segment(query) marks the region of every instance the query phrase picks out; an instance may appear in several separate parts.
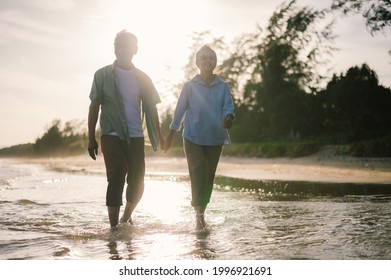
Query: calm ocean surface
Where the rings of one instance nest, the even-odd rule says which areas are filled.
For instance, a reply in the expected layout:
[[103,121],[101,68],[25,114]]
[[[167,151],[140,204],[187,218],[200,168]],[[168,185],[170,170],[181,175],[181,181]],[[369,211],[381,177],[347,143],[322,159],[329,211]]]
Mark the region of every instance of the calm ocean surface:
[[194,232],[193,210],[190,206],[190,187],[187,177],[147,173],[145,194],[134,214],[134,225],[124,225],[115,231],[110,231],[105,204],[106,179],[104,173],[100,174],[57,172],[39,165],[10,163],[0,159],[0,259],[73,260],[124,259],[149,260],[163,259],[170,260],[211,259],[219,260],[292,259],[348,260],[361,259],[368,260],[391,259],[391,195],[318,195],[306,193],[286,193],[279,191],[261,190],[248,181],[219,178],[206,216],[210,229],[209,235]]

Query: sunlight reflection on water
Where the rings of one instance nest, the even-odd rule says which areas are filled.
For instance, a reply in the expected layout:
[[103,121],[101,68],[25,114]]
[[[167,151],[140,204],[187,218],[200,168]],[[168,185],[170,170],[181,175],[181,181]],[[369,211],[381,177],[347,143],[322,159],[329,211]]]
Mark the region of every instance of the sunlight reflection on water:
[[[341,186],[328,185],[330,192],[325,195],[316,194],[316,184],[284,182],[259,182],[227,178],[216,178],[216,184],[206,218],[210,229],[209,233],[194,232],[194,214],[190,202],[190,187],[188,177],[159,174],[149,174],[146,178],[144,195],[134,214],[134,225],[122,225],[115,231],[109,229],[105,202],[106,181],[104,175],[93,175],[54,172],[36,167],[24,167],[30,168],[26,175],[8,178],[3,178],[7,186],[0,194],[0,259],[7,259],[391,259],[391,241],[389,237],[391,226],[391,197],[386,194],[367,195],[341,193]],[[353,186],[347,186],[346,191]],[[321,188],[326,189],[324,183]]]
[[149,187],[146,188],[142,199],[138,207],[144,209],[143,213],[152,217],[160,221],[164,221],[165,223],[172,224],[182,220],[184,208],[188,205],[190,200],[189,191],[186,183],[178,183],[167,181],[162,181],[148,180]]

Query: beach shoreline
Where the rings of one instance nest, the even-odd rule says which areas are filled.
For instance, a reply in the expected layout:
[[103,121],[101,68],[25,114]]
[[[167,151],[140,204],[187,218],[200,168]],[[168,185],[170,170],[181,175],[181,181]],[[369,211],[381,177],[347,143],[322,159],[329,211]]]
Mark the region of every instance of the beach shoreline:
[[[391,259],[391,253],[387,248],[391,223],[391,184],[362,183],[370,180],[362,174],[376,174],[383,170],[382,177],[389,168],[389,161],[381,159],[359,159],[307,158],[285,159],[233,158],[221,157],[216,184],[207,213],[207,222],[212,230],[210,234],[201,237],[194,233],[194,213],[191,204],[191,191],[185,158],[164,156],[158,152],[156,156],[146,157],[147,171],[143,196],[133,215],[134,224],[121,227],[114,231],[110,230],[105,201],[107,186],[103,160],[100,153],[96,162],[86,155],[66,158],[0,159],[0,195],[2,259],[49,260],[74,260],[121,259],[125,260],[172,259],[184,260],[207,259],[225,260],[252,259]],[[351,184],[292,181],[310,175],[316,180],[340,180],[353,177],[355,172],[361,174],[361,183]],[[256,181],[223,177],[226,173],[230,177],[243,178],[252,176],[256,179],[273,179],[290,181]]]
[[[391,184],[391,158],[361,158],[346,156],[332,155],[322,152],[311,156],[296,158],[251,158],[229,157],[222,156],[217,169],[216,175],[242,179],[255,180],[296,181],[319,182],[342,183],[379,184]],[[15,163],[34,164],[38,164],[57,171],[76,172],[80,172],[96,174],[105,174],[105,169],[102,155],[100,154],[94,162],[88,155],[84,155],[64,157],[42,158],[3,158],[2,160]],[[146,174],[188,175],[186,158],[182,157],[171,157],[158,152],[160,155],[146,156]]]

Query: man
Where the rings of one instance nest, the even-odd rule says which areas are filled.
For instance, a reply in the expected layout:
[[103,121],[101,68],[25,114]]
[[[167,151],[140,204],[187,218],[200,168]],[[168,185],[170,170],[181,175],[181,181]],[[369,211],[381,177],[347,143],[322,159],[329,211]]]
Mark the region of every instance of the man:
[[[100,141],[105,164],[108,184],[106,196],[106,202],[110,224],[113,229],[119,223],[132,223],[131,218],[132,213],[143,195],[144,187],[145,164],[144,139],[142,124],[145,116],[149,139],[155,152],[159,144],[163,148],[164,140],[161,134],[156,104],[161,102],[159,96],[151,80],[148,76],[133,65],[132,60],[138,49],[136,36],[124,29],[115,36],[114,47],[116,59],[113,64],[103,67],[95,73],[90,95],[91,102],[89,107],[88,122],[88,134],[89,138],[88,151],[91,158],[95,160],[98,153],[98,144],[96,140],[95,133],[99,112],[101,109],[100,120]],[[126,177],[127,184],[126,193],[126,204],[124,212],[119,221],[119,214],[122,203],[122,196]]]

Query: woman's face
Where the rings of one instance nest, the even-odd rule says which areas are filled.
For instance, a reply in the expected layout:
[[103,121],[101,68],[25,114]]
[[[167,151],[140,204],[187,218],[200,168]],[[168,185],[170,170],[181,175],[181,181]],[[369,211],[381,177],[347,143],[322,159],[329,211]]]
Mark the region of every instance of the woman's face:
[[207,49],[203,49],[205,50],[200,51],[197,56],[196,59],[196,64],[198,68],[199,68],[201,72],[213,72],[214,68],[216,67],[217,61],[216,54],[212,51]]

